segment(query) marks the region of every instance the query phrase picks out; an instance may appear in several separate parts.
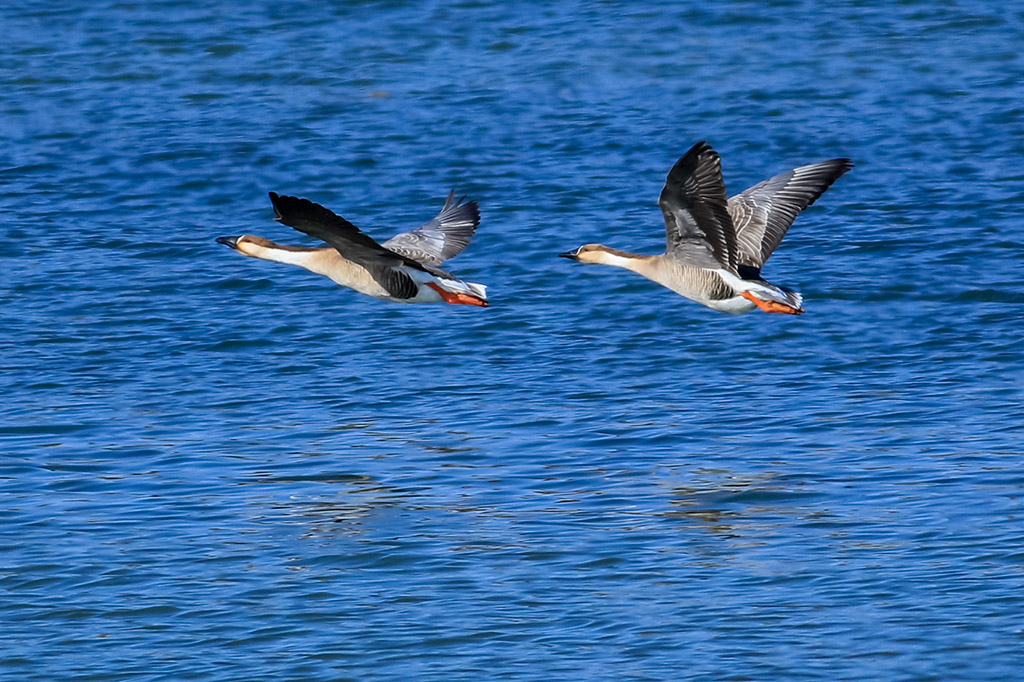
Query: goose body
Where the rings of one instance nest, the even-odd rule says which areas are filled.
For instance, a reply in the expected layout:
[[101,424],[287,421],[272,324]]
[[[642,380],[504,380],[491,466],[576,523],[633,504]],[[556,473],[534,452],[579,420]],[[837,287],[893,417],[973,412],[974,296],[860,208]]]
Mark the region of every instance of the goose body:
[[740,314],[759,308],[766,312],[802,314],[802,296],[798,293],[772,284],[761,278],[761,268],[775,250],[798,214],[824,193],[832,183],[852,167],[850,159],[835,159],[794,169],[766,180],[727,200],[719,156],[708,144],[700,142],[688,151],[669,172],[659,203],[665,220],[667,241],[666,253],[655,255],[639,255],[596,244],[587,244],[560,255],[580,262],[602,264],[631,270],[691,300],[721,312]]
[[486,286],[459,279],[438,267],[446,260],[459,254],[469,243],[479,223],[479,209],[476,202],[463,203],[450,193],[440,213],[432,220],[409,232],[399,234],[380,245],[354,225],[326,208],[308,200],[269,192],[276,220],[327,243],[332,248],[314,248],[279,244],[259,236],[218,237],[217,241],[246,256],[294,265],[326,277],[340,285],[379,299],[407,303],[450,303],[487,307]]

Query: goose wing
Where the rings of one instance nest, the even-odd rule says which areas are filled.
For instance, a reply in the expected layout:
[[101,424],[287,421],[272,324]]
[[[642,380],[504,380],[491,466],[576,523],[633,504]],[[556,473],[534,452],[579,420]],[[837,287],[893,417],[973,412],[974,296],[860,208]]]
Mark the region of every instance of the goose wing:
[[462,252],[469,244],[479,224],[480,217],[478,204],[474,201],[463,203],[465,196],[456,200],[452,190],[439,214],[430,221],[409,232],[396,235],[383,244],[384,248],[424,264],[438,266]]
[[760,269],[776,249],[799,213],[812,204],[842,175],[854,166],[850,159],[841,158],[796,168],[763,181],[728,200],[728,209],[736,230],[736,239],[739,256],[738,264]]
[[397,298],[414,298],[419,287],[408,274],[399,269],[402,265],[409,265],[420,270],[424,269],[415,261],[385,248],[353,224],[324,207],[306,199],[280,195],[270,191],[269,196],[274,207],[276,220],[295,229],[325,242],[337,250],[344,258],[365,268],[370,274],[388,293]]
[[665,219],[667,238],[667,254],[683,264],[706,269],[725,269],[736,273],[736,241],[733,225],[727,207],[727,201],[719,156],[706,142],[700,142],[688,151],[669,172],[659,202]]

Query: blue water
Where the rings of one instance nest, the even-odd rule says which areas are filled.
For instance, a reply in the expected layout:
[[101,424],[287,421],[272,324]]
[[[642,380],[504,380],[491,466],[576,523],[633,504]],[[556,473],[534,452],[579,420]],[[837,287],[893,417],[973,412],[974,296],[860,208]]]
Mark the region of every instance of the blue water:
[[[1011,680],[1024,671],[1024,169],[1024,13],[1011,2],[631,3],[563,2],[137,3],[9,3],[0,10],[0,396],[0,678],[12,680]],[[652,254],[665,245],[657,197],[672,162],[701,138],[718,148],[732,193],[796,165],[847,155],[858,165],[798,220],[765,275],[805,294],[806,315],[720,315],[624,271],[569,263],[555,254],[589,241]],[[273,220],[267,190],[305,196],[330,206],[381,240],[432,217],[451,187],[481,202],[482,225],[471,247],[449,266],[463,278],[489,285],[493,306],[400,306],[361,296],[296,268],[242,258],[212,240],[248,232],[291,244],[311,242]]]

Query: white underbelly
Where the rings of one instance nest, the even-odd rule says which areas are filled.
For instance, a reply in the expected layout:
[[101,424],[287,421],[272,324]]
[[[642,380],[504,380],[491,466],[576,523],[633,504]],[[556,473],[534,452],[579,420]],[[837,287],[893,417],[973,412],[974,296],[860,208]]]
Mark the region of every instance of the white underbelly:
[[741,314],[750,312],[756,309],[756,305],[747,299],[740,296],[735,296],[730,298],[711,301],[698,301],[712,309],[731,314]]
[[696,268],[687,268],[686,276],[663,282],[656,279],[654,281],[682,296],[695,302],[718,311],[733,314],[747,313],[756,309],[756,305],[745,298],[737,295],[719,299],[708,298],[711,292],[719,292],[724,293],[720,277],[717,271],[700,270]]

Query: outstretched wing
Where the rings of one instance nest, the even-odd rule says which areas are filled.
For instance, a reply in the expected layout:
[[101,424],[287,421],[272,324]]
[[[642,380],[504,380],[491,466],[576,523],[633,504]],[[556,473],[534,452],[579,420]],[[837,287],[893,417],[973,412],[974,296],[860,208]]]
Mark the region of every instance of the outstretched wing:
[[736,260],[736,246],[734,229],[727,207],[726,195],[719,156],[706,142],[700,142],[688,151],[675,165],[669,173],[659,201],[665,219],[667,239],[667,254],[683,264],[695,267],[713,269],[724,268],[735,274]]
[[378,283],[395,298],[411,298],[416,296],[419,287],[408,274],[396,268],[403,265],[410,265],[418,269],[423,269],[419,264],[412,260],[385,248],[348,221],[322,206],[306,199],[279,195],[270,191],[269,196],[274,207],[276,220],[301,232],[322,240],[337,250],[344,258],[365,268]]
[[465,197],[456,200],[453,189],[439,214],[430,221],[411,231],[396,235],[383,244],[385,248],[424,264],[437,266],[461,253],[469,244],[479,224],[480,217],[478,204],[474,201],[463,203]]
[[843,158],[831,160],[794,169],[765,180],[728,200],[728,209],[735,227],[739,265],[760,269],[778,246],[799,213],[812,204],[841,176],[853,167],[851,160]]

